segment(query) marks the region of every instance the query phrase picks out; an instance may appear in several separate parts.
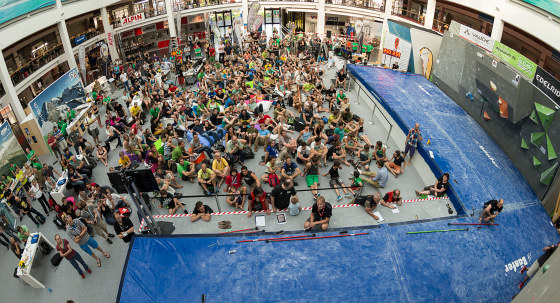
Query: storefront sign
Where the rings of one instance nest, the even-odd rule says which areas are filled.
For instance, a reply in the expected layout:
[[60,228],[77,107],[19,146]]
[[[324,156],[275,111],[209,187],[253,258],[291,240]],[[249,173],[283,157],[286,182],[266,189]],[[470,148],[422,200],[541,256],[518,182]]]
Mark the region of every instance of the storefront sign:
[[108,42],[109,46],[113,46],[113,35],[110,31],[109,33],[107,33]]
[[127,25],[135,22],[140,21],[145,19],[144,13],[139,13],[123,19],[121,19],[121,24],[123,25]]
[[461,24],[459,35],[465,39],[485,49],[490,52],[493,52],[495,40],[488,36],[471,28]]
[[121,39],[124,38],[134,35],[134,30],[127,30],[129,31],[125,31],[120,34],[121,35]]
[[326,19],[326,21],[338,21],[338,17],[333,17],[327,16]]
[[541,67],[537,67],[535,76],[533,80],[533,84],[555,102],[560,104],[560,82],[543,69]]
[[82,35],[80,36],[76,38],[75,37],[75,41],[76,45],[78,45],[82,43],[87,39],[85,35]]
[[499,42],[495,42],[493,50],[493,54],[500,58],[514,67],[530,79],[533,79],[535,75],[537,67],[537,64],[536,64],[516,51]]

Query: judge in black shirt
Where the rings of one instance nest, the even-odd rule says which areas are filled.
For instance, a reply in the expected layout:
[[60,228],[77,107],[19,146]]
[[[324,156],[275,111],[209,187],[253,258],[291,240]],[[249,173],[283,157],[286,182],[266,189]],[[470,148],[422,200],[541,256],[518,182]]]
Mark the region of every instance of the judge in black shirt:
[[116,222],[114,225],[114,229],[116,234],[120,238],[126,243],[130,242],[131,239],[134,234],[134,228],[133,224],[129,218],[127,217],[122,217],[118,211],[113,213],[113,216]]
[[296,195],[296,192],[294,188],[292,179],[284,179],[283,182],[275,187],[274,188],[271,193],[271,201],[273,212],[275,212],[278,210],[282,210],[287,209],[291,201],[291,197]]
[[526,271],[527,271],[527,275],[524,279],[519,285],[517,288],[522,289],[525,283],[538,271],[555,251],[558,247],[559,244],[560,246],[560,241],[559,243],[548,246],[543,248],[544,254],[543,254],[528,268],[525,266],[523,266],[520,272],[522,274]]
[[326,202],[324,196],[318,196],[315,203],[312,208],[312,212],[310,216],[306,221],[304,225],[305,230],[308,231],[318,226],[323,230],[327,230],[330,220],[331,215],[332,217],[332,207],[330,203]]
[[195,208],[193,211],[193,216],[191,216],[191,222],[194,222],[200,219],[205,220],[203,221],[209,222],[211,218],[211,213],[213,213],[213,210],[208,206],[203,204],[203,202],[199,201],[195,204]]
[[494,223],[494,221],[497,215],[501,212],[503,208],[504,200],[502,199],[498,199],[500,200],[491,200],[485,203],[484,206],[483,212],[480,217],[478,222],[482,222],[483,218],[485,222],[491,221],[490,222],[490,223]]

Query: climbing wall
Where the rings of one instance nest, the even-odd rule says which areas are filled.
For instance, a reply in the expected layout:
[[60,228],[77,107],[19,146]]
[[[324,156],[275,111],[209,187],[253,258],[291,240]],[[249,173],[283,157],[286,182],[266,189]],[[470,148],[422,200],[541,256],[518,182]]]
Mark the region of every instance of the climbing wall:
[[555,113],[560,107],[527,80],[520,76],[519,72],[509,67],[491,54],[455,34],[453,28],[444,35],[439,57],[435,60],[432,81],[475,119],[509,156],[529,183],[540,199],[544,197],[556,173],[559,164],[556,154],[560,148],[560,138],[557,133],[560,128],[560,120]]

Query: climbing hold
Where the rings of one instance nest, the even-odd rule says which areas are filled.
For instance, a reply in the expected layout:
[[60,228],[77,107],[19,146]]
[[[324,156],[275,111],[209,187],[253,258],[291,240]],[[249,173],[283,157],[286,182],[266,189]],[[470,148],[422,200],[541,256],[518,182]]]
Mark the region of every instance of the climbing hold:
[[487,122],[488,121],[491,119],[487,112],[485,110],[484,113],[484,118]]
[[529,118],[530,118],[531,122],[532,120],[535,124],[539,124],[538,123],[537,115],[535,110],[533,110]]
[[534,132],[536,133],[531,133],[531,142],[535,147],[539,147],[540,146],[542,141],[545,136],[545,133],[543,132]]
[[490,84],[492,91],[496,92],[497,91],[497,87],[492,80],[491,82],[490,80]]
[[523,137],[522,139],[521,146],[522,148],[527,150],[529,149],[527,144],[525,140],[524,139]]
[[559,165],[557,161],[555,164],[540,174],[540,182],[548,186],[552,181],[554,177]]
[[539,161],[534,155],[533,158],[533,163],[534,167],[537,167],[541,165],[542,164],[541,161]]
[[535,107],[541,123],[545,130],[546,131],[547,131],[551,124],[554,117],[555,111],[555,110],[535,102]]
[[556,152],[555,151],[553,147],[550,139],[548,135],[548,134],[546,135],[547,141],[547,148],[548,160],[553,160],[557,158]]

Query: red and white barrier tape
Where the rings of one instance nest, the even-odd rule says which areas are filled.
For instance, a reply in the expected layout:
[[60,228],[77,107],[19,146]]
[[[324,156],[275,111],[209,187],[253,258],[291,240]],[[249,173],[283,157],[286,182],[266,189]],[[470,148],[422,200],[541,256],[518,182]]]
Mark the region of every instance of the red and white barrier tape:
[[[435,197],[433,198],[419,199],[415,199],[403,200],[403,203],[418,202],[435,200],[448,199],[447,197]],[[153,215],[154,218],[174,218],[189,217],[194,215],[192,214],[177,214],[175,215]],[[246,214],[250,211],[234,211],[232,212],[224,212],[212,213],[211,216],[226,215],[233,215]],[[332,208],[346,208],[360,206],[362,206],[358,204],[344,204],[340,205],[333,205]],[[140,226],[140,230],[147,230],[148,227],[143,219]],[[313,207],[303,207],[302,210],[311,210]],[[267,212],[263,210],[261,211],[255,211],[252,213],[263,213]],[[277,210],[280,211],[288,211],[288,208],[283,210]]]

